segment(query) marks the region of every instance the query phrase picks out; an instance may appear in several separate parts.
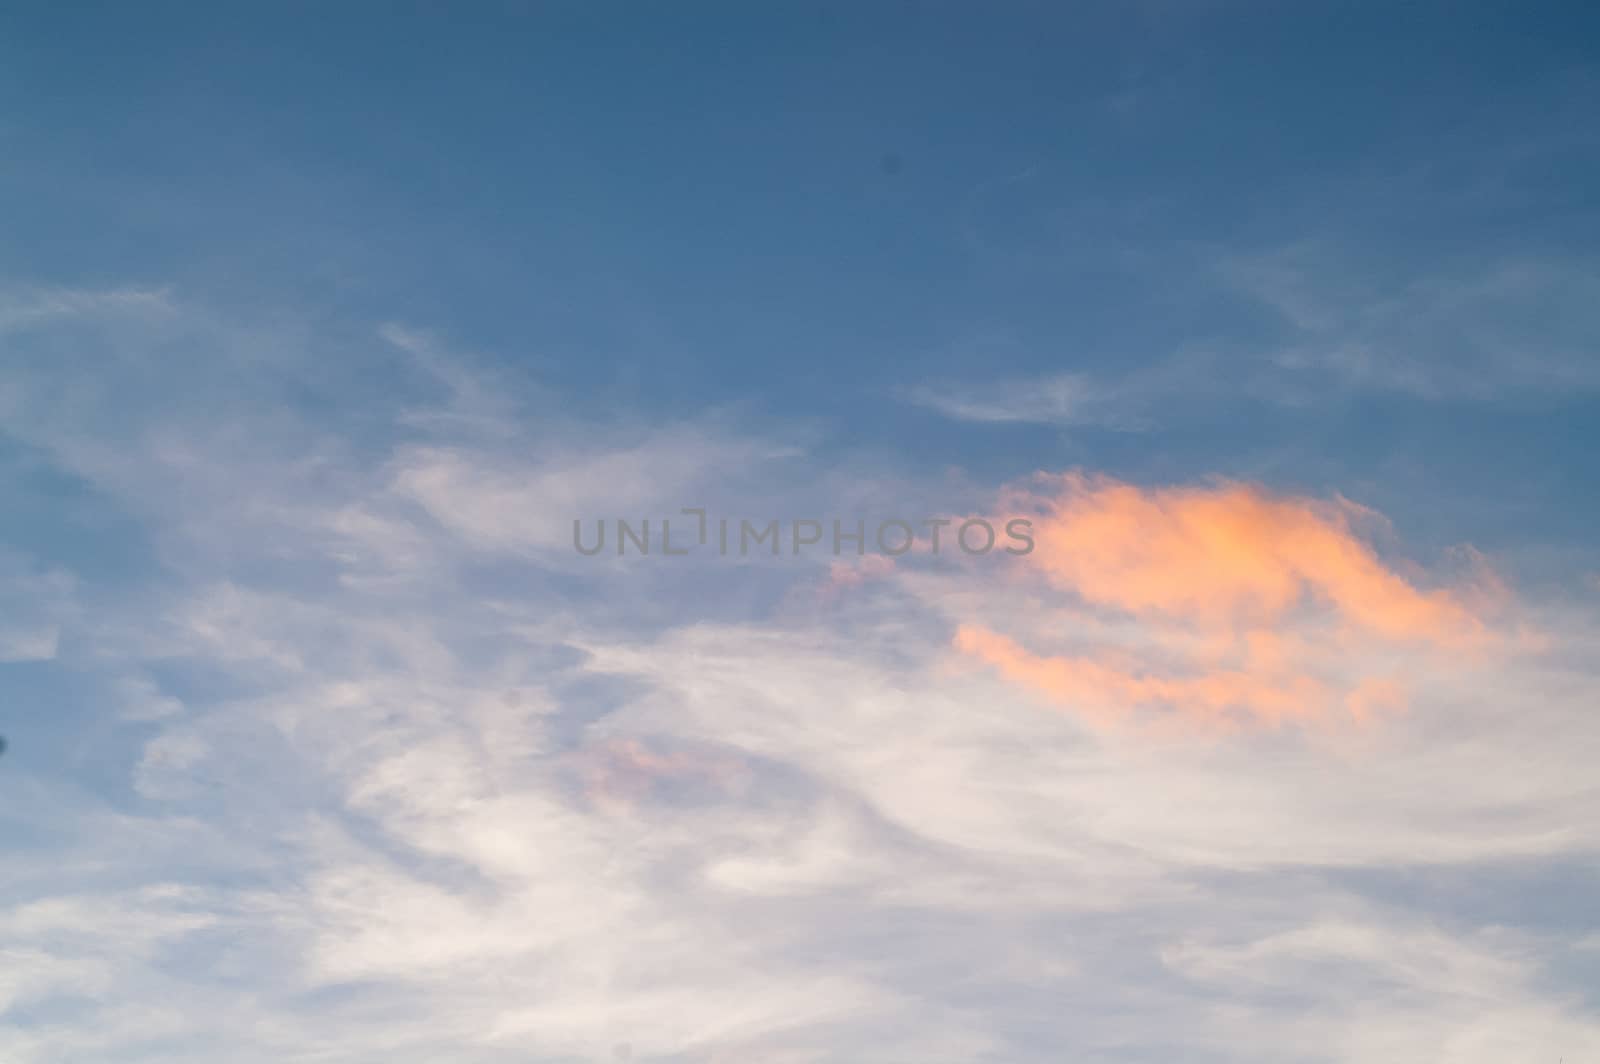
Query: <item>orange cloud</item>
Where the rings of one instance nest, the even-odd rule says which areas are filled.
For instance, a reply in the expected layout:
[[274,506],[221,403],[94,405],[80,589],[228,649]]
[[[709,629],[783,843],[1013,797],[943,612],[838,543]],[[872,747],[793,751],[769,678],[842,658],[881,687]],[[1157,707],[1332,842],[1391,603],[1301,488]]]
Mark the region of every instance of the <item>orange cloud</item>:
[[[1033,486],[1004,494],[1006,509],[1033,518],[1036,548],[1022,560],[1038,588],[1065,593],[1055,612],[1061,631],[1033,633],[1046,641],[1085,627],[1074,623],[1090,613],[1138,620],[1136,645],[1079,647],[1072,655],[1040,655],[1011,638],[970,623],[959,627],[954,645],[1011,679],[1100,720],[1143,708],[1165,709],[1212,721],[1244,717],[1274,723],[1340,711],[1357,719],[1405,705],[1405,688],[1391,672],[1398,657],[1484,647],[1493,638],[1478,609],[1498,588],[1483,568],[1467,588],[1423,588],[1385,563],[1366,535],[1382,523],[1375,513],[1342,499],[1331,502],[1276,494],[1256,485],[1238,483],[1147,489],[1107,478],[1073,473],[1037,477]],[[1367,674],[1363,662],[1386,660],[1378,675]]]
[[1216,670],[1188,676],[1132,673],[1105,662],[1084,658],[1035,656],[1008,638],[980,628],[963,625],[958,630],[955,641],[957,649],[981,659],[1012,680],[1082,708],[1086,714],[1104,719],[1136,708],[1165,705],[1177,706],[1197,716],[1219,719],[1236,710],[1245,710],[1263,719],[1276,721],[1307,715],[1328,697],[1327,686],[1306,675],[1259,675],[1237,670]]

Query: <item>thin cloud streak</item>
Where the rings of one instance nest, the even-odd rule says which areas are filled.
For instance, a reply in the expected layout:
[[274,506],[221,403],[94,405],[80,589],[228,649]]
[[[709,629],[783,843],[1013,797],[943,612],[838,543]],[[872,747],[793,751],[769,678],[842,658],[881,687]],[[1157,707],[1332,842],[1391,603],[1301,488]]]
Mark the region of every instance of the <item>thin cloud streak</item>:
[[1063,373],[1032,379],[956,384],[919,384],[902,393],[903,400],[957,421],[990,424],[1026,424],[1091,426],[1131,431],[1144,426],[1117,394],[1084,374]]

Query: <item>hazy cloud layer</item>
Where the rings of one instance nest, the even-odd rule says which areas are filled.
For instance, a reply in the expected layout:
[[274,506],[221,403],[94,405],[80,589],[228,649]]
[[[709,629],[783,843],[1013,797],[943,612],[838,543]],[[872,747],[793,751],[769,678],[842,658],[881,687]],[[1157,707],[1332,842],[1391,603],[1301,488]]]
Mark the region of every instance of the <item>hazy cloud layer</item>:
[[[60,326],[96,335],[126,364],[176,357],[212,399],[164,417],[69,418],[116,393],[42,356],[11,378],[28,402],[8,409],[7,429],[138,524],[162,579],[79,586],[21,558],[0,579],[56,589],[57,665],[112,710],[64,730],[54,764],[18,745],[3,764],[8,855],[0,886],[0,1056],[24,1064],[80,1058],[126,1061],[1023,1060],[1575,1060],[1600,1051],[1600,1017],[1577,979],[1594,926],[1446,912],[1405,881],[1421,868],[1461,885],[1489,868],[1548,869],[1576,892],[1591,887],[1600,838],[1594,619],[1501,590],[1488,562],[1407,561],[1405,534],[1354,503],[1235,482],[1146,486],[1078,472],[984,492],[996,510],[1035,516],[1039,548],[1028,558],[910,555],[902,564],[837,568],[835,560],[581,559],[566,541],[572,509],[641,514],[687,501],[819,511],[842,497],[929,513],[982,505],[912,472],[869,476],[729,420],[635,421],[600,439],[436,347],[409,391],[360,401],[335,422],[258,407],[247,395],[287,370],[232,347],[239,334],[169,296],[163,323],[128,323],[122,305],[83,295]],[[421,349],[392,327],[361,358],[408,359]],[[207,379],[215,357],[241,377]]]

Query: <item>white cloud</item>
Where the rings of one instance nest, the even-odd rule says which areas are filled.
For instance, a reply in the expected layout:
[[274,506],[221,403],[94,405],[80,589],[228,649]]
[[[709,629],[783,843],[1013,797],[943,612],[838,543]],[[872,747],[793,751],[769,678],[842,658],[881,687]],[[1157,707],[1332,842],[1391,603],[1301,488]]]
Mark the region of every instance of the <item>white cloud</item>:
[[1593,333],[1600,299],[1600,273],[1583,260],[1511,259],[1406,271],[1390,261],[1325,242],[1305,242],[1264,252],[1222,256],[1216,269],[1227,285],[1275,313],[1291,329],[1271,362],[1284,378],[1262,385],[1298,402],[1330,383],[1349,390],[1406,394],[1429,401],[1490,401],[1591,392],[1600,387],[1600,373],[1584,338]]
[[1111,390],[1082,373],[1060,373],[1033,379],[1018,379],[939,385],[924,383],[911,388],[904,396],[908,401],[959,421],[1002,424],[1013,423],[1101,426],[1115,428],[1136,428],[1137,420]]
[[0,334],[27,328],[34,328],[65,319],[97,318],[121,316],[144,318],[169,315],[174,310],[169,289],[125,287],[109,289],[30,288],[0,292]]
[[1440,267],[1401,263],[1329,240],[1306,240],[1266,250],[1220,250],[1196,268],[1242,307],[1264,315],[1277,332],[1250,344],[1215,339],[1203,329],[1177,350],[1153,352],[1135,363],[1073,359],[1071,371],[919,382],[904,389],[900,399],[960,422],[1147,431],[1164,421],[1237,416],[1239,402],[1305,408],[1352,396],[1399,395],[1436,403],[1496,403],[1563,400],[1600,391],[1600,367],[1588,339],[1600,325],[1600,271],[1584,259],[1512,258]]
[[[1320,921],[1228,945],[1184,941],[1165,950],[1166,963],[1187,978],[1227,992],[1229,1004],[1213,1006],[1211,1037],[1220,1047],[1259,1041],[1260,1031],[1270,1031],[1289,1044],[1322,1046],[1323,1059],[1355,1062],[1421,1059],[1477,1064],[1508,1059],[1586,1059],[1600,1049],[1600,1026],[1571,1001],[1552,1000],[1539,990],[1535,957],[1550,946],[1497,930],[1464,936],[1370,920]],[[1269,1051],[1244,1059],[1274,1059]]]
[[72,621],[77,613],[75,582],[70,575],[58,569],[44,569],[0,545],[0,602],[5,604],[0,616],[0,663],[51,661],[58,655],[64,626]]
[[[421,417],[411,400],[387,412],[407,429],[357,442],[218,411],[253,428],[249,448],[216,445],[214,418],[169,422],[158,447],[139,425],[58,444],[59,461],[88,454],[107,492],[131,499],[168,566],[161,590],[105,599],[80,634],[122,698],[112,775],[80,794],[49,765],[6,762],[4,826],[26,837],[0,875],[2,1058],[24,1064],[74,1057],[109,1061],[428,1060],[1060,1060],[1497,1060],[1593,1053],[1598,1022],[1554,977],[1561,948],[1544,936],[1431,913],[1403,895],[1374,899],[1336,873],[1593,857],[1599,844],[1593,668],[1535,655],[1483,673],[1422,677],[1412,713],[1371,734],[1166,737],[1090,731],[949,652],[951,621],[978,608],[1048,622],[1045,603],[979,568],[920,569],[830,598],[803,595],[822,568],[704,566],[687,577],[715,608],[684,596],[652,611],[662,570],[560,567],[573,508],[654,510],[769,478],[774,463],[793,462],[804,490],[916,490],[816,468],[768,439],[721,425],[635,426],[610,438]],[[764,578],[796,592],[779,607],[742,597]],[[180,490],[159,473],[178,462],[191,477]],[[1573,647],[1595,639],[1587,627],[1562,636]]]

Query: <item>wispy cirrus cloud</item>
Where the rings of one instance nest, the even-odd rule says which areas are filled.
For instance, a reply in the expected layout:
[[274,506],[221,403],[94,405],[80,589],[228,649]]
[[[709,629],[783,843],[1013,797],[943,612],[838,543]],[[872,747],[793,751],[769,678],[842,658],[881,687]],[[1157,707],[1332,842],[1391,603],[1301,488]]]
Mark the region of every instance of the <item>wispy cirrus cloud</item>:
[[1421,261],[1335,239],[1310,237],[1278,246],[1193,249],[1180,259],[1183,282],[1253,323],[1249,340],[1214,336],[1215,324],[1207,319],[1176,347],[1125,359],[1071,358],[1070,369],[922,381],[901,389],[901,400],[961,422],[992,425],[1025,424],[1147,432],[1165,423],[1232,418],[1242,406],[1300,409],[1359,398],[1398,397],[1438,405],[1506,406],[1581,400],[1600,393],[1600,369],[1587,340],[1600,326],[1600,268],[1586,256],[1505,255],[1486,261]]
[[905,390],[903,400],[959,421],[990,424],[1035,424],[1069,426],[1091,426],[1128,430],[1138,429],[1143,425],[1138,412],[1119,389],[1084,373],[1062,373],[1036,378],[940,384],[922,383]]
[[0,614],[0,662],[49,661],[57,655],[63,626],[77,611],[74,581],[69,573],[58,569],[44,569],[0,545],[0,598],[8,604],[4,614]]
[[140,318],[167,317],[175,312],[171,289],[130,286],[110,289],[46,287],[12,288],[0,293],[0,335],[18,330],[48,326],[61,321],[94,317],[117,316]]
[[[1320,1037],[1349,1062],[1409,1029],[1449,1038],[1487,1015],[1537,1049],[1585,1047],[1600,1028],[1591,1010],[1553,987],[1566,954],[1540,936],[1488,937],[1473,918],[1447,923],[1403,890],[1380,897],[1335,875],[1428,866],[1471,879],[1485,862],[1583,861],[1600,850],[1592,766],[1596,752],[1589,626],[1564,626],[1565,658],[1488,654],[1480,671],[1432,668],[1429,655],[1495,638],[1470,578],[1431,577],[1392,558],[1372,515],[1355,506],[1234,484],[1163,488],[1089,476],[1046,478],[1006,502],[1039,517],[1037,558],[1002,569],[920,554],[840,575],[827,557],[691,569],[578,563],[538,522],[564,507],[604,500],[611,512],[655,509],[676,492],[770,483],[775,437],[716,421],[638,422],[598,439],[558,416],[525,419],[462,399],[480,393],[455,359],[436,391],[367,401],[355,430],[254,411],[244,388],[178,413],[62,424],[51,404],[79,402],[40,359],[32,409],[9,426],[131,510],[163,564],[159,585],[97,590],[96,609],[66,613],[57,661],[118,709],[70,740],[77,759],[39,763],[27,743],[6,755],[0,825],[12,841],[0,894],[7,945],[0,1057],[37,1064],[69,1054],[129,1062],[274,1061],[337,1052],[350,1061],[575,1059],[1049,1061],[1066,1051],[1134,1058],[1280,1061]],[[1037,713],[1038,693],[953,648],[962,624],[996,633],[1044,660],[1078,650],[1137,675],[1177,676],[1230,662],[1255,679],[1316,674],[1336,696],[1377,665],[1404,663],[1411,711],[1350,736],[1248,728],[1226,735],[1090,727],[1080,714]],[[776,499],[831,492],[926,513],[947,482],[878,479],[801,454]],[[1344,989],[1286,1006],[1256,975],[1335,963]],[[1113,712],[1207,713],[1194,692],[1168,689],[1154,707],[1101,684]],[[1367,1043],[1326,1038],[1355,1015],[1377,1033]],[[1405,1007],[1357,1009],[1369,980]],[[1462,1064],[1503,1060],[1502,1042],[1459,1051]],[[1430,957],[1463,974],[1441,984]]]
[[1596,392],[1600,378],[1587,338],[1600,326],[1600,268],[1584,257],[1502,256],[1494,260],[1399,266],[1370,249],[1353,248],[1332,240],[1306,240],[1275,248],[1223,253],[1213,267],[1224,285],[1273,314],[1283,328],[1257,377],[1266,395],[1301,404],[1330,386],[1345,391],[1403,395],[1434,402],[1502,402]]

